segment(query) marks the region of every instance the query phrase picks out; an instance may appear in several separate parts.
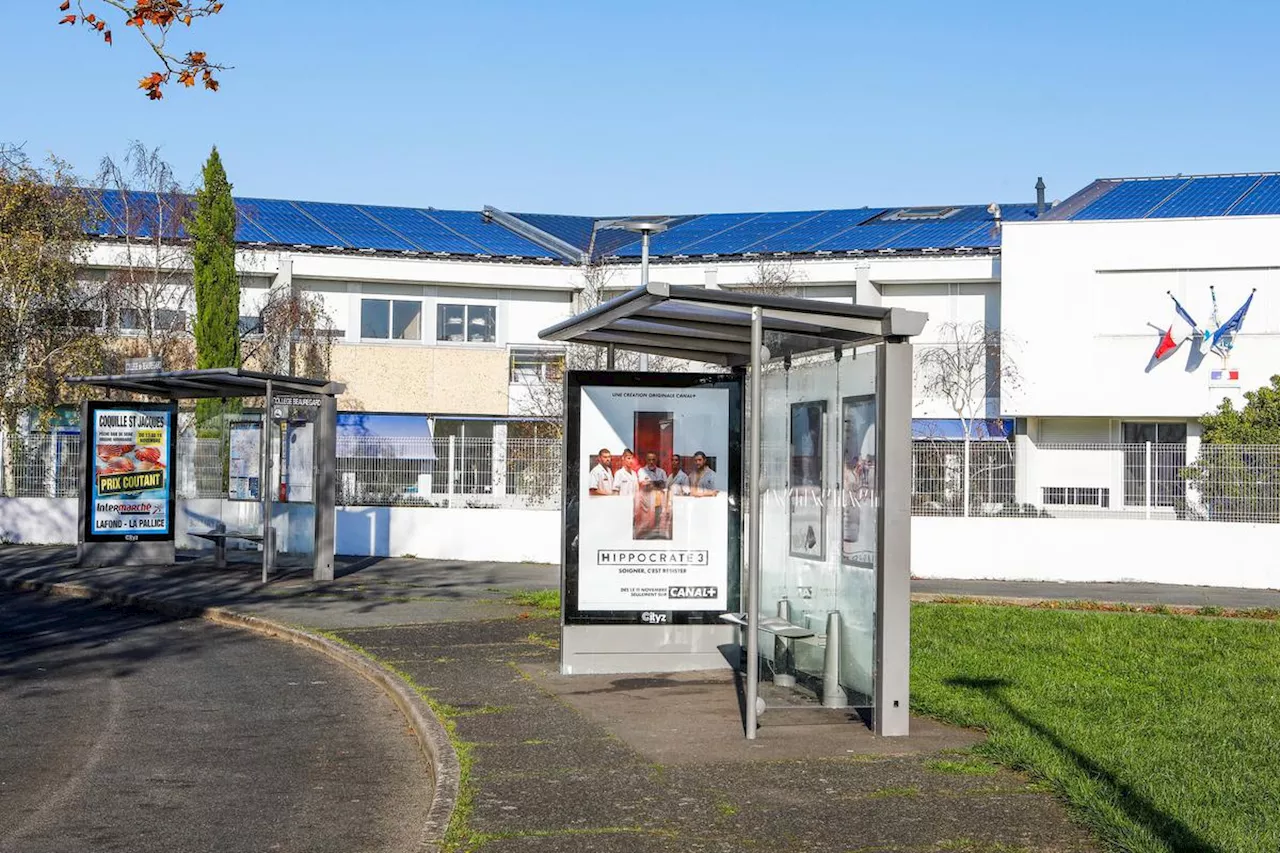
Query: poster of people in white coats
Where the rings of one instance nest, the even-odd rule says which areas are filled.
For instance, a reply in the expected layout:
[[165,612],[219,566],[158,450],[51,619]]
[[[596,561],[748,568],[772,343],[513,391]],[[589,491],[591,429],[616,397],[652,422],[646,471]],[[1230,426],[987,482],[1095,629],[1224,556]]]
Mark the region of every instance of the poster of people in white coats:
[[730,605],[730,537],[739,535],[730,526],[730,506],[729,467],[740,464],[731,455],[732,388],[693,384],[694,374],[685,387],[581,385],[574,445],[578,451],[576,604],[579,611],[725,611]]

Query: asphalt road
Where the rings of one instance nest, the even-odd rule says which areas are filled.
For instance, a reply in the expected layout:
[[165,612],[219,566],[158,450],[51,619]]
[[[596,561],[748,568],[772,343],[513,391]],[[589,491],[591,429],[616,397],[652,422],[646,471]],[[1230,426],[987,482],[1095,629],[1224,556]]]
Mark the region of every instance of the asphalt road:
[[0,593],[0,852],[29,853],[60,851],[308,851],[393,851],[414,849],[428,804],[430,779],[426,762],[402,715],[377,688],[324,657],[286,643],[194,620],[172,620],[99,607],[82,601]]

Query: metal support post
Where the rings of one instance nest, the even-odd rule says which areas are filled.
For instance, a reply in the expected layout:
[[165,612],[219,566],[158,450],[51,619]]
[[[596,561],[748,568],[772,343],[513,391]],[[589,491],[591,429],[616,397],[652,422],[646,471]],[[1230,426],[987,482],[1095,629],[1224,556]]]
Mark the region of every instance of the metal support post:
[[451,509],[454,505],[455,479],[457,475],[456,436],[450,435],[448,441],[448,458],[447,462],[448,466],[447,489],[447,506]]
[[748,463],[748,561],[746,583],[747,609],[746,738],[752,740],[756,738],[758,709],[759,673],[758,625],[762,521],[762,505],[760,489],[762,407],[762,368],[761,359],[763,346],[762,309],[758,306],[753,306],[751,314],[749,465]]
[[1152,443],[1148,440],[1145,444],[1145,518],[1149,520],[1151,516],[1152,500]]
[[[779,687],[794,687],[796,683],[794,672],[794,659],[791,640],[775,634],[774,649],[774,670],[773,683]],[[788,623],[792,621],[793,615],[790,600],[785,596],[778,601],[777,616]]]
[[823,708],[843,708],[848,706],[848,697],[839,682],[840,668],[841,619],[838,611],[830,611],[827,618],[824,654],[822,700]]
[[[646,229],[642,234],[641,280],[641,288],[647,288],[649,283],[649,258],[650,232]],[[639,371],[646,372],[649,368],[649,357],[647,353],[642,352],[639,357]]]
[[877,432],[878,451],[877,488],[879,493],[875,629],[874,730],[880,736],[906,736],[909,732],[910,599],[910,535],[912,346],[905,340],[892,340],[878,347],[877,390],[879,398]]
[[613,344],[609,344],[606,348],[606,369],[612,371],[616,369],[616,365],[615,348]]
[[263,525],[262,534],[262,583],[267,583],[274,561],[275,538],[272,524],[274,483],[272,481],[272,418],[273,382],[267,379],[264,399],[262,439],[260,469],[260,494],[262,506]]
[[318,428],[315,438],[317,446],[313,457],[315,491],[314,496],[314,507],[316,516],[314,532],[313,580],[334,580],[336,477],[336,398],[327,395],[321,398]]

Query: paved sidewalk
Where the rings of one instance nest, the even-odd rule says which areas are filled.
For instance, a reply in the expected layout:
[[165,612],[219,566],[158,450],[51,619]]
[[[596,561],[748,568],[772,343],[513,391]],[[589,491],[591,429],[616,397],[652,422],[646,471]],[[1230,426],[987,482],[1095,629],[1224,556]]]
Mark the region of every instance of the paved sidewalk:
[[457,850],[506,851],[897,851],[903,853],[1097,850],[1088,834],[1068,820],[1060,803],[1019,774],[987,765],[967,753],[980,736],[916,718],[911,739],[876,739],[850,714],[818,710],[766,711],[757,741],[742,738],[738,686],[729,670],[636,677],[563,677],[556,672],[556,622],[508,603],[506,590],[555,585],[554,567],[366,559],[342,564],[339,580],[318,585],[301,576],[283,577],[263,587],[252,564],[217,570],[203,560],[169,568],[76,570],[71,548],[0,547],[0,581],[74,582],[111,592],[224,608],[333,632],[407,676],[444,710],[470,768],[454,837]]

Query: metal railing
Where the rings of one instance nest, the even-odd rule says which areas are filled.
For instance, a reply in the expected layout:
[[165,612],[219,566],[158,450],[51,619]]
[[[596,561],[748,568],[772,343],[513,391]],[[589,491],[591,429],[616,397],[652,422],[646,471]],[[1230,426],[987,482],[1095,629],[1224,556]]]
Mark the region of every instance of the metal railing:
[[[506,440],[447,438],[428,439],[364,438],[342,440],[337,460],[337,505],[559,509],[561,498],[561,445],[558,439],[510,439]],[[76,473],[82,441],[78,433],[13,435],[0,443],[0,495],[11,497],[74,497],[80,492]],[[215,498],[227,495],[226,449],[220,439],[183,436],[177,442],[175,479],[177,496],[182,499]]]
[[[912,513],[921,516],[959,516],[1178,520],[1280,523],[1280,445],[1204,445],[1193,459],[1184,444],[1022,443],[1022,458],[1016,458],[1014,442],[971,442],[967,454],[963,441],[914,441],[912,456]],[[374,437],[342,440],[337,457],[337,501],[338,505],[557,509],[561,506],[562,448],[559,439],[488,439],[464,438],[406,439]],[[10,436],[0,443],[0,496],[33,498],[76,497],[80,436],[70,432]],[[226,495],[226,450],[220,440],[183,436],[178,439],[176,481],[179,498],[214,498]],[[786,448],[769,443],[770,463],[762,473],[767,489],[786,489],[788,474]]]
[[[1014,444],[1007,442],[970,442],[966,459],[965,443],[956,441],[920,440],[912,443],[912,512],[916,515],[937,515],[941,516],[1014,514],[1022,511],[1015,500],[1015,473]],[[969,509],[965,513],[966,497]]]
[[968,507],[965,511],[965,445],[961,442],[915,441],[913,448],[913,514],[923,516],[974,516],[1214,521],[1280,524],[1280,445],[1204,445],[1190,455],[1186,444],[1130,443],[1023,443],[1022,458],[1016,458],[1013,442],[976,442],[969,445]]

